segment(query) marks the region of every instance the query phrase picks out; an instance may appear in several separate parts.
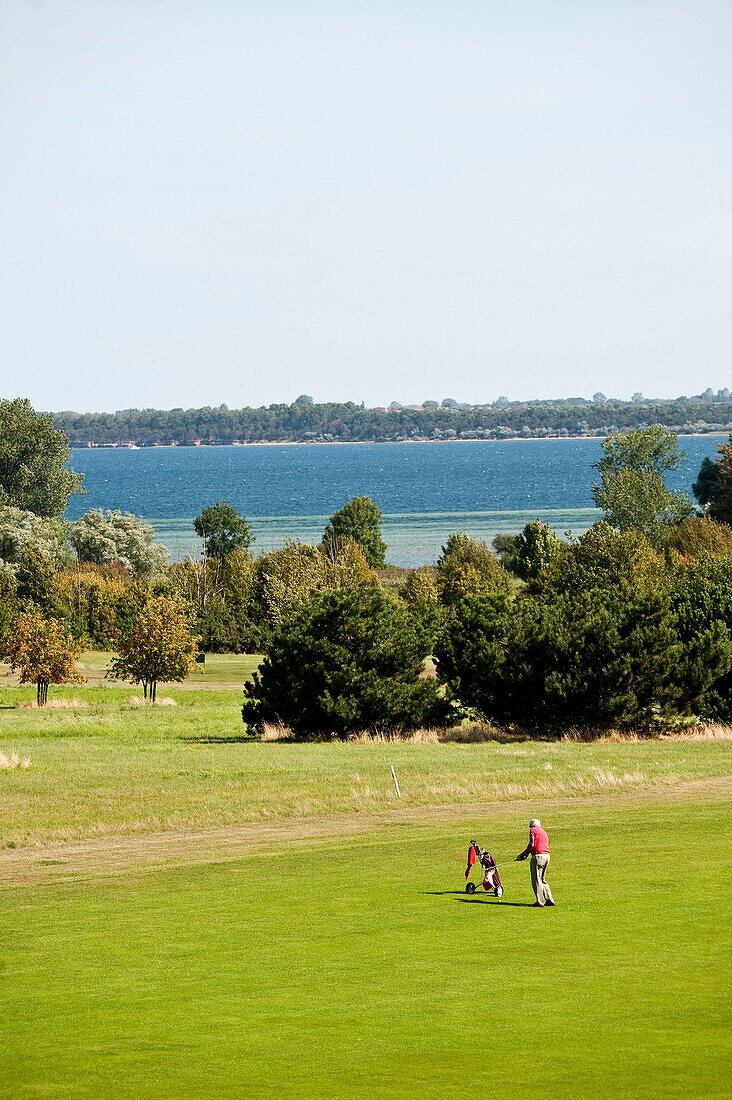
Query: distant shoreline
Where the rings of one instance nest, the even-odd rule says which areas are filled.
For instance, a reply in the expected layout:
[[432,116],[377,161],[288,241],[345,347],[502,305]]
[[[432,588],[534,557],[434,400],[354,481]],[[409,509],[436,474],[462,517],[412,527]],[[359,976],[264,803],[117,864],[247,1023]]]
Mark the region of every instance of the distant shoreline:
[[[199,450],[212,448],[289,447],[370,446],[379,445],[480,443],[497,444],[519,442],[568,442],[580,440],[603,440],[607,435],[587,435],[583,434],[551,436],[511,436],[499,439],[493,438],[467,437],[452,439],[413,439],[373,440],[265,440],[225,443],[206,443],[186,444],[180,443],[148,444],[69,442],[73,450],[157,450],[168,449]],[[700,438],[729,435],[727,428],[720,430],[716,429],[705,432],[675,432],[679,438]]]

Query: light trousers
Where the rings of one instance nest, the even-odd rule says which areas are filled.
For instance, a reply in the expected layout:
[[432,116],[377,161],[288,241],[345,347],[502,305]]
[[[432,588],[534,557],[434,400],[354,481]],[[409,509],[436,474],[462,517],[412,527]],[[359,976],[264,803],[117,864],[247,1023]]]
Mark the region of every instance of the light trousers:
[[550,888],[545,878],[547,868],[551,857],[548,853],[532,854],[530,863],[532,887],[538,902],[543,905],[547,902],[553,902],[553,899]]

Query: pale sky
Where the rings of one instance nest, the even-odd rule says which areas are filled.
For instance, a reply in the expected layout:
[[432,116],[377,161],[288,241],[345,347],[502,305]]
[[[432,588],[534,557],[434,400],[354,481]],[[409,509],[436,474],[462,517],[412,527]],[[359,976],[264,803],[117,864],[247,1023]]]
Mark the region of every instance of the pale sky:
[[732,0],[387,0],[291,0],[3,0],[0,4],[0,397],[28,396],[41,409],[113,410],[118,408],[269,404],[309,393],[317,400],[364,400],[369,406],[451,396],[462,402],[594,394],[674,396],[732,384],[731,204]]

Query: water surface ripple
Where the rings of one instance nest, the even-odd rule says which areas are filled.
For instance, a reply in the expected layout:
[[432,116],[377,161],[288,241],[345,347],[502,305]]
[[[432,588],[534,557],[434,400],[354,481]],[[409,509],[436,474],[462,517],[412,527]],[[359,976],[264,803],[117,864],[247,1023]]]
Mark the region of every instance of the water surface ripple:
[[[198,550],[190,521],[208,504],[224,498],[250,519],[258,539],[254,550],[267,550],[288,537],[317,542],[330,514],[355,495],[369,495],[384,511],[384,532],[390,561],[401,566],[434,561],[449,532],[460,529],[490,541],[498,531],[516,532],[537,515],[560,531],[582,532],[597,518],[592,499],[593,464],[601,455],[599,439],[570,439],[391,444],[269,445],[239,447],[78,449],[73,452],[72,466],[85,475],[86,496],[73,498],[67,515],[74,520],[90,507],[119,508],[145,517],[154,524],[157,537],[177,556]],[[687,457],[681,468],[668,477],[669,486],[690,492],[704,456],[713,456],[724,435],[680,438]]]

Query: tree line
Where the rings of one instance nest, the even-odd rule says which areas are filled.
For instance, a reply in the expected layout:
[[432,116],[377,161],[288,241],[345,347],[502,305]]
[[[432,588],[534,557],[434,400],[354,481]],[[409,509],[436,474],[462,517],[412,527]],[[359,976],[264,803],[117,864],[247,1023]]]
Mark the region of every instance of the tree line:
[[[664,476],[682,460],[675,435],[660,425],[611,434],[604,440],[592,493],[605,518],[580,537],[564,539],[537,519],[516,536],[498,536],[491,547],[458,531],[450,535],[436,564],[413,570],[387,569],[378,504],[356,497],[333,515],[318,546],[293,542],[255,558],[250,524],[223,500],[210,505],[194,521],[204,546],[201,556],[170,564],[141,519],[93,509],[69,529],[57,511],[81,485],[70,467],[68,443],[49,420],[22,403],[0,403],[0,575],[0,649],[26,680],[37,683],[39,704],[45,702],[49,683],[73,680],[79,647],[91,644],[118,652],[110,674],[140,682],[151,699],[158,681],[185,678],[199,649],[262,652],[262,668],[245,690],[242,717],[253,736],[269,722],[285,723],[298,735],[345,736],[356,730],[400,730],[476,717],[544,732],[574,724],[593,727],[628,726],[649,731],[732,716],[732,439],[702,466],[694,490],[700,509],[682,492],[667,490]],[[428,655],[437,675],[424,675]]]
[[592,402],[581,399],[520,402],[497,401],[491,405],[467,406],[447,399],[442,402],[428,401],[418,407],[393,404],[388,408],[370,408],[352,402],[316,404],[304,394],[293,403],[235,410],[224,405],[214,408],[158,410],[124,410],[113,413],[54,412],[53,423],[78,447],[134,444],[140,447],[170,445],[223,445],[265,442],[370,442],[420,440],[535,438],[558,436],[600,435],[659,424],[679,433],[724,432],[732,430],[732,407],[728,391],[708,392],[697,397],[668,400],[609,400],[599,393]]

